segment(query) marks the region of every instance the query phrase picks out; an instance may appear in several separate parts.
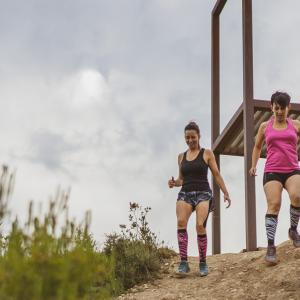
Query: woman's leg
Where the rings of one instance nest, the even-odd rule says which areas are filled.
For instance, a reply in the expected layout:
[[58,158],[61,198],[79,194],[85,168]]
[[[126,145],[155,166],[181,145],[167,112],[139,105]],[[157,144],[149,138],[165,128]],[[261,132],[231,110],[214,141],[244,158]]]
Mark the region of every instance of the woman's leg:
[[277,181],[269,181],[264,185],[264,189],[267,200],[267,212],[265,217],[265,221],[268,240],[268,245],[274,245],[274,242],[277,225],[277,218],[280,210],[281,204],[281,196],[283,188],[281,182]]
[[266,256],[265,260],[272,263],[276,263],[276,249],[274,243],[279,213],[281,205],[281,196],[283,188],[281,182],[273,180],[268,182],[264,185],[264,189],[267,200],[267,212],[265,216],[265,221],[266,231],[268,242],[268,247]]
[[297,231],[297,227],[299,222],[300,214],[300,175],[298,174],[292,176],[288,178],[285,184],[285,187],[289,195],[291,203],[290,208],[290,221],[289,236],[293,241],[294,246],[296,247],[300,247],[300,237]]
[[178,200],[176,204],[177,225],[177,234],[179,250],[181,261],[187,261],[187,255],[188,239],[187,228],[187,224],[192,212],[192,206],[189,204],[181,200]]
[[207,238],[206,229],[204,224],[208,216],[209,208],[209,201],[201,201],[196,207],[196,224],[197,238],[199,254],[199,258],[200,262],[204,262],[206,261],[207,243]]
[[199,255],[199,270],[200,276],[204,276],[208,275],[208,267],[206,263],[207,244],[206,223],[209,211],[209,201],[201,201],[196,207],[196,221],[197,239]]

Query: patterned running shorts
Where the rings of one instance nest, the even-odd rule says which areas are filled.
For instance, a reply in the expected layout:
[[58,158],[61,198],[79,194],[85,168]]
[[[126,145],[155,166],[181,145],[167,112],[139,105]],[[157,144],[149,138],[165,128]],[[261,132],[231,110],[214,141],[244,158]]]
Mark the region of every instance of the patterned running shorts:
[[193,210],[195,210],[196,206],[201,202],[205,201],[209,201],[209,210],[210,212],[214,210],[213,203],[213,196],[211,191],[193,191],[189,192],[181,191],[178,194],[178,196],[177,201],[181,200],[184,201],[192,206]]

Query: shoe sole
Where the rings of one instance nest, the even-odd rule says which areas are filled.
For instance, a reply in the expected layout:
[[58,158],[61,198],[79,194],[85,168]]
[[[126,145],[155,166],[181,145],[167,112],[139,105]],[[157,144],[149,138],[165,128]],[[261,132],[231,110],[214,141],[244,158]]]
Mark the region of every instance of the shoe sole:
[[300,245],[298,246],[294,244],[294,240],[290,237],[290,234],[289,237],[290,241],[292,241],[293,246],[296,248],[300,248]]
[[268,265],[272,266],[277,265],[278,262],[277,259],[273,260],[268,260],[265,256],[265,261]]
[[201,277],[204,277],[208,275],[208,272],[207,274],[203,273],[199,273],[200,278]]
[[189,273],[187,273],[175,272],[175,276],[178,278],[185,278],[189,276]]

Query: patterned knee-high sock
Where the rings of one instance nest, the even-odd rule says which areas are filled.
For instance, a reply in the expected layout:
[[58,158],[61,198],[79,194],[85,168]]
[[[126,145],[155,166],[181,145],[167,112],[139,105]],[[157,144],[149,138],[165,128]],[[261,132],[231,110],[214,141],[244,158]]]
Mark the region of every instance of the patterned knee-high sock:
[[177,234],[179,250],[180,256],[182,261],[187,261],[187,253],[188,241],[188,237],[187,230],[185,229],[178,229]]
[[278,215],[268,214],[266,214],[265,217],[265,223],[267,236],[268,242],[268,246],[273,246],[274,244],[275,235],[277,226],[278,219]]
[[300,212],[300,207],[297,207],[290,205],[290,219],[291,229],[293,230],[297,230],[298,222],[299,224]]
[[204,262],[206,261],[207,243],[207,235],[205,234],[198,234],[197,236],[198,248],[199,254],[199,258],[200,262]]

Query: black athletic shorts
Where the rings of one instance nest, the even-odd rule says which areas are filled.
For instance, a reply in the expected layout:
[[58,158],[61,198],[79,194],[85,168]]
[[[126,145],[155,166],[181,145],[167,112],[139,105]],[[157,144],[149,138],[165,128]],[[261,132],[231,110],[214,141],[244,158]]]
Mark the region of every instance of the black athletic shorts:
[[299,174],[300,176],[300,170],[294,170],[294,171],[287,173],[268,172],[265,172],[263,178],[263,185],[270,181],[277,181],[281,182],[284,187],[285,185],[285,183],[288,178],[294,175]]

